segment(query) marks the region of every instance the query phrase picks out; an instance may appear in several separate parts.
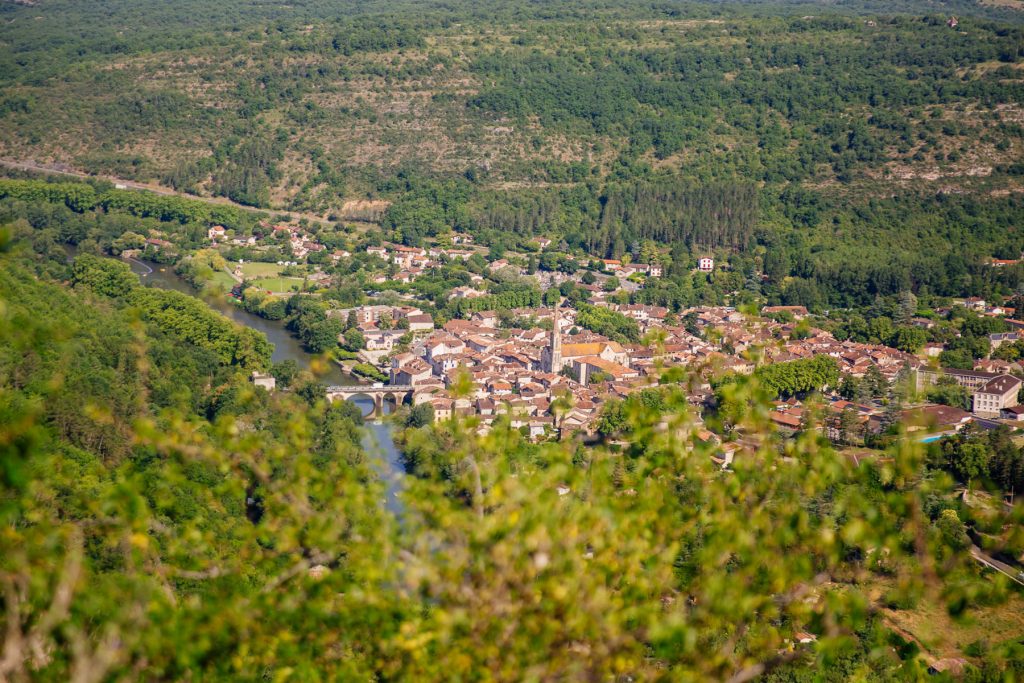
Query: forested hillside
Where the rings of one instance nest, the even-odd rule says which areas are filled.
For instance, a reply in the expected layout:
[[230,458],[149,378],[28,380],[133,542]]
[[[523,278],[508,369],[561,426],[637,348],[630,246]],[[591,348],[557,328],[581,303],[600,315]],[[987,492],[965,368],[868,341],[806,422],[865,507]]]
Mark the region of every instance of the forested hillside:
[[[372,516],[374,487],[358,444],[361,416],[348,405],[299,405],[299,394],[273,397],[253,390],[242,370],[253,366],[224,347],[252,336],[185,294],[144,289],[123,264],[85,256],[70,269],[63,261],[26,258],[26,244],[18,239],[0,267],[0,514],[6,532],[0,544],[0,572],[6,621],[0,670],[2,680],[106,680],[113,670],[126,673],[142,661],[156,677],[181,680],[206,668],[211,676],[239,670],[230,657],[217,655],[231,641],[266,627],[265,655],[290,618],[282,603],[261,606],[261,591],[290,580],[298,568],[323,563],[342,573],[374,558],[368,545],[355,557],[343,557],[342,538],[378,536],[385,521]],[[38,271],[70,275],[70,284],[61,285]],[[269,356],[263,335],[253,345]],[[10,231],[3,231],[4,247],[11,248]],[[48,618],[39,621],[36,610],[48,610]],[[296,496],[318,501],[297,505]],[[300,413],[303,429],[291,426]]]
[[[113,2],[106,13],[86,5],[46,1],[35,6],[3,5],[0,152],[8,158],[60,161],[87,170],[161,182],[176,188],[227,196],[244,203],[339,211],[346,199],[394,195],[397,173],[421,183],[425,177],[467,175],[473,194],[549,186],[571,186],[646,178],[804,183],[819,188],[847,185],[1015,188],[1020,150],[1019,26],[982,19],[979,5],[954,30],[942,16],[864,16],[796,13],[793,8],[762,5],[669,4],[655,8],[613,3],[599,8],[554,5],[549,12],[509,3],[486,21],[469,8],[443,12],[427,6],[375,15],[371,8],[311,4],[296,8],[306,19],[277,16],[269,24],[259,9],[225,3],[220,17],[176,3],[147,14]],[[1020,19],[1012,9],[991,10],[1005,22]]]
[[[339,231],[346,219],[379,221],[387,239],[416,245],[453,230],[471,233],[496,255],[546,237],[586,258],[650,258],[649,240],[670,253],[676,278],[695,257],[717,252],[771,301],[820,307],[857,305],[907,289],[919,294],[980,295],[993,290],[980,266],[990,258],[1019,255],[1020,181],[1024,176],[1021,13],[1011,7],[969,2],[842,5],[562,3],[544,9],[515,2],[473,6],[300,3],[289,8],[223,3],[216,9],[189,4],[3,4],[0,27],[0,157],[62,165],[246,204],[306,211],[331,220]],[[244,216],[107,190],[68,201],[186,221],[245,223]],[[961,13],[956,26],[946,24],[951,13]]]

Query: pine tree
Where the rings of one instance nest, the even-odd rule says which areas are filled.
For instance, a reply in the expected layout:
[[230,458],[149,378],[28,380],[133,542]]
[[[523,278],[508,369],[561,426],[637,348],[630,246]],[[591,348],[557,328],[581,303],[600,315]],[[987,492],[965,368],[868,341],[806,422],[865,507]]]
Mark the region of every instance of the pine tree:
[[918,302],[917,297],[911,291],[907,290],[900,294],[896,315],[896,323],[903,325],[910,324],[911,319],[916,315]]

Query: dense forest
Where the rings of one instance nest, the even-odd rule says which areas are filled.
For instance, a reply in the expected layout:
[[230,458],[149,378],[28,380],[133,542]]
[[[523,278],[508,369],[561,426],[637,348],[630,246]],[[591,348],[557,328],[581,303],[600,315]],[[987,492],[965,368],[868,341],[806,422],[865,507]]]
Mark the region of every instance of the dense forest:
[[[974,6],[956,30],[938,16],[804,14],[769,4],[668,3],[649,7],[628,3],[554,5],[544,10],[509,2],[493,9],[484,21],[474,7],[420,7],[407,13],[374,14],[372,4],[331,7],[338,17],[316,19],[331,3],[304,3],[291,18],[261,19],[272,9],[229,4],[222,11],[155,8],[146,16],[136,7],[49,2],[33,8],[5,2],[0,74],[1,148],[7,158],[52,159],[96,172],[164,182],[178,189],[227,196],[243,203],[330,212],[341,210],[344,199],[397,196],[403,171],[440,178],[464,174],[481,193],[512,184],[521,189],[594,182],[701,181],[866,185],[879,192],[879,182],[1012,185],[1019,156],[1019,15],[1013,10]],[[955,13],[965,3],[944,3]],[[843,8],[870,11],[868,3]],[[943,9],[929,2],[921,12]]]
[[617,258],[626,253],[625,245],[645,239],[652,239],[665,244],[683,243],[700,248],[712,249],[722,247],[743,250],[751,243],[758,216],[758,198],[754,185],[718,184],[689,187],[664,182],[660,184],[637,183],[629,187],[610,188],[604,198],[600,232],[589,246],[591,253]]
[[7,198],[29,202],[44,202],[52,204],[62,204],[76,213],[84,213],[94,209],[121,211],[140,218],[153,217],[163,222],[198,223],[206,225],[220,224],[232,228],[252,227],[256,217],[228,206],[218,206],[207,202],[146,192],[121,190],[112,188],[101,191],[94,184],[80,183],[50,182],[31,180],[1,179],[0,184],[0,199]]

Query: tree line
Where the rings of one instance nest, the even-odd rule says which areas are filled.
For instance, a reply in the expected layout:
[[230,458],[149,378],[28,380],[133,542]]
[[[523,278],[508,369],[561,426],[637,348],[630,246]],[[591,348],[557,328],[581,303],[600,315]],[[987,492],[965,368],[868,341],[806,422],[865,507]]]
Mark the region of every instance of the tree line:
[[142,286],[127,264],[86,254],[76,258],[72,267],[72,284],[86,287],[102,296],[113,298],[140,309],[144,317],[158,328],[200,348],[212,351],[222,364],[236,366],[243,370],[264,370],[269,367],[273,347],[263,334],[250,328],[239,325],[210,309],[206,304],[192,296],[175,291]]
[[643,239],[653,239],[665,244],[681,242],[693,247],[709,249],[722,248],[743,250],[750,244],[758,218],[758,194],[753,184],[737,182],[696,185],[684,182],[663,181],[657,182],[638,182],[625,185],[611,185],[602,196],[603,209],[599,227],[589,246],[589,253],[610,258],[619,258],[626,252],[627,246]]
[[10,198],[33,202],[63,203],[72,210],[80,213],[99,208],[106,210],[119,210],[142,218],[153,217],[165,222],[216,224],[235,229],[250,227],[255,222],[255,217],[234,207],[213,204],[203,201],[142,191],[110,189],[102,191],[87,183],[48,182],[43,180],[28,180],[0,179],[0,199]]

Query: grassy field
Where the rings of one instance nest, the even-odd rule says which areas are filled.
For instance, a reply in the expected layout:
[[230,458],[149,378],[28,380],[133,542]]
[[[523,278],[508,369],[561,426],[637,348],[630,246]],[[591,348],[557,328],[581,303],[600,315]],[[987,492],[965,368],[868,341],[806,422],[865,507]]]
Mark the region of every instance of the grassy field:
[[301,278],[268,277],[270,278],[259,278],[253,281],[254,286],[277,293],[284,293],[291,292],[293,286],[301,288],[303,281]]
[[[281,272],[286,268],[275,263],[250,262],[242,264],[241,269],[245,278],[251,281],[258,288],[275,293],[291,293],[293,285],[301,288],[303,277],[282,277]],[[214,280],[217,285],[229,290],[235,283],[228,273],[217,273]],[[229,262],[228,267],[234,272],[238,265],[234,262]]]
[[[253,278],[274,277],[279,276],[285,266],[280,266],[275,263],[250,262],[242,264],[242,272],[248,278]],[[229,267],[233,270],[237,267],[237,263],[229,263]]]
[[[974,609],[964,616],[955,619],[950,616],[941,598],[924,596],[913,609],[903,610],[881,609],[886,624],[906,637],[911,637],[919,643],[925,653],[935,658],[964,657],[964,648],[974,643],[981,641],[993,646],[1011,639],[1019,639],[1019,634],[1024,633],[1024,597],[1013,591],[1002,604]],[[878,599],[893,585],[891,579],[879,579],[867,592],[873,598]]]
[[214,273],[210,286],[228,292],[236,283],[229,273],[221,271]]

